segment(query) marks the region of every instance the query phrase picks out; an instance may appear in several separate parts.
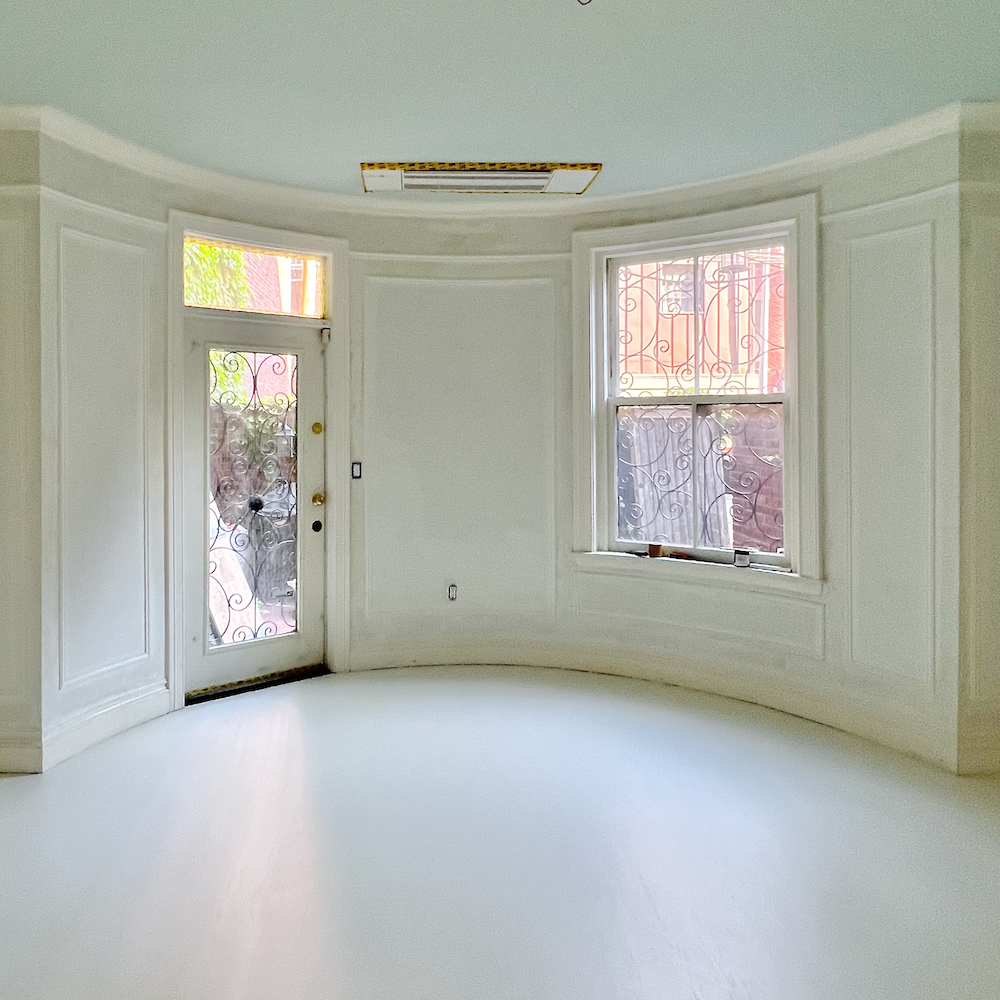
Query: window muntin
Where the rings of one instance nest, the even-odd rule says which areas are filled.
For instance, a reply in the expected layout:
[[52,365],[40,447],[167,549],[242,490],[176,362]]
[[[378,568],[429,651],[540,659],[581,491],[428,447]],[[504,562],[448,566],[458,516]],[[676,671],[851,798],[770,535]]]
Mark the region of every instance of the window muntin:
[[310,318],[323,318],[325,311],[325,259],[319,256],[276,251],[258,247],[235,245],[188,234],[184,237],[183,270],[184,305],[188,306]]
[[609,259],[611,376],[607,401],[613,438],[612,548],[637,549],[653,541],[697,557],[725,561],[736,548],[753,551],[753,561],[789,566],[784,534],[786,483],[784,465],[786,406],[785,246],[773,240],[682,255]]

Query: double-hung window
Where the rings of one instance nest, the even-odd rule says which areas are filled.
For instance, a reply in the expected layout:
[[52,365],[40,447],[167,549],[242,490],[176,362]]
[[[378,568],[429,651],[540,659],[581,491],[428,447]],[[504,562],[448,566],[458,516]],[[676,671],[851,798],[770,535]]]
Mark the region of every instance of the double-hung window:
[[577,502],[588,505],[587,519],[579,518],[577,547],[589,551],[647,552],[651,543],[678,557],[709,562],[747,564],[817,576],[815,419],[814,202],[810,197],[697,219],[576,234],[577,285],[587,276],[588,387],[586,445],[576,451],[591,472],[588,490],[578,475]]

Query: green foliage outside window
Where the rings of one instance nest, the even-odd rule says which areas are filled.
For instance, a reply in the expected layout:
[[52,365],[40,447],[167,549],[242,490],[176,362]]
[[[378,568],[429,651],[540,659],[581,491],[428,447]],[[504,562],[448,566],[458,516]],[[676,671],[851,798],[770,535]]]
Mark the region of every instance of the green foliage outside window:
[[186,240],[184,244],[184,300],[186,305],[201,306],[225,309],[249,309],[251,305],[251,288],[247,277],[243,252],[236,248]]

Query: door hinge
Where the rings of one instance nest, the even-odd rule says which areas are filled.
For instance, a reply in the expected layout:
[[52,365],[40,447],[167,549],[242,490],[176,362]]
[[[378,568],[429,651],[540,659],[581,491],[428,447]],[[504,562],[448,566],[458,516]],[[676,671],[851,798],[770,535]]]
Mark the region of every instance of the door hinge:
[[319,332],[321,346],[325,347],[329,345],[331,341],[331,327],[322,327]]

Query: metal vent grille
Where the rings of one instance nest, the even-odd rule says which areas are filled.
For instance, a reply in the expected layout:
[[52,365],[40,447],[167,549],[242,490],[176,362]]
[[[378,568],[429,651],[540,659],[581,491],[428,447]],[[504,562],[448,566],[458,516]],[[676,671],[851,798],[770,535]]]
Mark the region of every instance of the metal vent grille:
[[601,170],[601,163],[488,162],[474,163],[450,162],[371,162],[360,164],[365,192],[398,191],[422,191],[456,193],[486,193],[491,194],[528,193],[582,194]]

